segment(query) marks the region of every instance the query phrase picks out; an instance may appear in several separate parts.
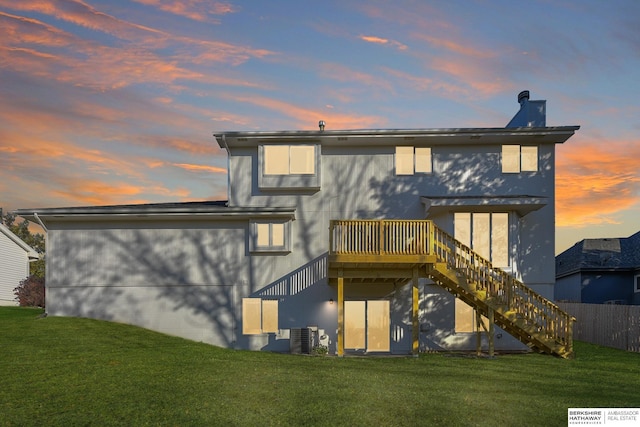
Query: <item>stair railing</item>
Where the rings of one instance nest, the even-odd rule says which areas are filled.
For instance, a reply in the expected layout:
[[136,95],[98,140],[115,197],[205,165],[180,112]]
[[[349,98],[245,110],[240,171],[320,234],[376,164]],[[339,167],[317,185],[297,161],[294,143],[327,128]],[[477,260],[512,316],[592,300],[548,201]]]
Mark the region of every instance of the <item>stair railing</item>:
[[528,325],[533,327],[538,332],[568,348],[572,348],[572,329],[575,319],[552,302],[543,297],[506,272],[499,268],[495,268],[490,262],[476,253],[472,249],[458,241],[450,235],[433,225],[433,247],[439,261],[446,263],[449,268],[465,275],[468,283],[477,290],[486,292],[487,297],[507,311],[513,312]]

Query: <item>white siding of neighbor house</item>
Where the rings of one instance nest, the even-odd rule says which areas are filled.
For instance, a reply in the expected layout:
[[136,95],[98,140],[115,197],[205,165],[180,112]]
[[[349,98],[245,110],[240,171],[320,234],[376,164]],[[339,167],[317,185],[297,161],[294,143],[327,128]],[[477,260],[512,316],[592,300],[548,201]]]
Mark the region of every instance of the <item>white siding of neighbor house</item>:
[[29,273],[29,252],[19,245],[13,239],[8,236],[9,231],[5,226],[0,232],[0,305],[18,305],[14,291],[21,281],[28,277]]

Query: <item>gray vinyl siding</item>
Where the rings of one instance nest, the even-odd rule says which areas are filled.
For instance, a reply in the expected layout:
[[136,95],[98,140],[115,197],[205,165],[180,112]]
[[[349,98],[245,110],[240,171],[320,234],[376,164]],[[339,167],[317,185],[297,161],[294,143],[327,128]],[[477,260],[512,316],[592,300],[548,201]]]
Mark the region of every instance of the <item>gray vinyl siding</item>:
[[[497,212],[508,212],[510,224],[509,239],[513,272],[546,297],[553,298],[554,270],[546,267],[554,264],[554,207],[553,144],[539,146],[539,171],[514,174],[502,174],[501,159],[502,146],[488,141],[481,145],[432,146],[433,173],[402,176],[395,175],[395,146],[351,147],[347,145],[322,147],[320,163],[322,181],[319,190],[297,191],[289,189],[263,191],[258,184],[259,149],[246,147],[231,149],[229,206],[249,206],[296,207],[296,217],[292,229],[292,252],[283,257],[252,257],[250,282],[253,295],[272,295],[280,298],[281,320],[281,328],[300,327],[316,325],[331,332],[330,352],[335,349],[336,312],[324,311],[328,298],[335,298],[335,290],[327,285],[326,279],[317,277],[301,285],[304,291],[294,292],[286,285],[297,272],[303,271],[323,259],[328,250],[328,232],[330,219],[425,219],[425,209],[421,201],[422,196],[438,197],[533,196],[546,198],[547,205],[522,217],[514,211],[496,207]],[[475,334],[455,334],[453,330],[453,297],[445,292],[425,284],[420,291],[421,322],[428,325],[421,330],[421,345],[423,349],[475,349]],[[410,286],[388,289],[391,299],[391,353],[411,353]],[[430,217],[440,226],[453,234],[453,213],[459,208],[453,207]],[[500,340],[496,341],[497,349],[522,350],[524,345],[500,330]],[[284,344],[265,337],[250,337],[254,342],[262,338],[261,348],[282,350]],[[350,286],[346,298],[366,298],[367,294]],[[434,297],[443,304],[433,305]]]
[[88,317],[133,324],[166,333],[231,348],[235,342],[235,329],[239,321],[237,317],[238,290],[245,286],[249,276],[246,247],[247,233],[247,221],[217,222],[196,221],[187,223],[173,222],[89,223],[58,224],[49,228],[47,267],[47,310],[52,315]]
[[[261,191],[257,184],[258,149],[254,148],[237,148],[230,155],[230,206],[295,206],[298,234],[293,236],[294,252],[291,257],[302,256],[300,262],[319,255],[328,245],[327,231],[330,219],[382,218],[393,219],[425,219],[425,210],[420,197],[473,197],[530,196],[543,197],[547,205],[522,217],[514,212],[511,216],[510,250],[514,273],[548,297],[552,297],[555,269],[547,267],[555,264],[554,144],[543,144],[538,147],[539,171],[504,175],[501,170],[501,144],[485,144],[444,146],[438,145],[432,147],[433,173],[402,176],[395,175],[394,155],[396,146],[362,147],[323,147],[320,163],[322,170],[322,183],[319,191]],[[439,213],[429,217],[448,232],[453,233],[452,213],[457,209],[454,205],[445,214]],[[511,212],[502,208],[494,208],[499,212]],[[459,208],[473,211],[473,207]]]

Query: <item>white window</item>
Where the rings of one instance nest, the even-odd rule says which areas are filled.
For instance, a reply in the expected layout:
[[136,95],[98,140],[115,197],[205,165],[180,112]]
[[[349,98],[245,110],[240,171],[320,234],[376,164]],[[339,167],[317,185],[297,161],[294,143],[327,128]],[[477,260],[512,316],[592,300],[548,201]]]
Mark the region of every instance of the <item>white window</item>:
[[509,222],[507,213],[474,213],[460,212],[454,214],[454,232],[455,238],[465,245],[470,247],[481,256],[491,261],[494,266],[499,267],[509,267]]
[[251,223],[251,252],[289,252],[290,221],[261,221],[256,220]]
[[311,175],[315,174],[315,146],[311,145],[265,145],[263,149],[264,155],[264,175]]
[[278,332],[278,300],[263,300],[259,298],[243,298],[242,303],[243,335],[252,335],[266,333],[273,333]]
[[534,172],[538,170],[538,146],[507,145],[502,145],[502,173]]
[[432,173],[432,166],[431,147],[398,146],[396,149],[395,157],[396,175],[412,175],[415,173]]

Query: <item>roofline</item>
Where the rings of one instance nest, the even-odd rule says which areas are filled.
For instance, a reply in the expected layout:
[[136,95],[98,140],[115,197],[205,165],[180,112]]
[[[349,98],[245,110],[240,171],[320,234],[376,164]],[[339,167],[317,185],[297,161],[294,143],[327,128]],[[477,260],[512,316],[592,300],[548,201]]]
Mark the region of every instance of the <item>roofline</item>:
[[193,219],[197,217],[201,219],[247,219],[259,217],[274,217],[295,219],[295,208],[289,207],[264,208],[260,207],[228,207],[225,200],[218,202],[197,202],[154,204],[75,207],[29,209],[18,209],[13,213],[30,220],[41,219],[48,222],[54,222],[74,220],[100,220],[163,219]]
[[593,273],[598,272],[606,273],[615,272],[633,272],[640,269],[640,267],[626,266],[628,267],[580,267],[565,271],[561,273],[556,273],[556,279],[558,279],[577,274],[585,272]]
[[[478,139],[485,137],[491,137],[494,144],[508,142],[514,138],[535,137],[537,142],[556,143],[562,143],[571,137],[581,126],[559,126],[555,127],[471,128],[404,129],[376,129],[308,131],[304,130],[278,131],[236,131],[213,134],[221,148],[228,148],[232,146],[253,146],[260,142],[272,142],[298,140],[309,140],[328,145],[348,145],[355,142],[369,145],[386,144],[399,138],[407,138],[422,139],[434,144],[469,143],[479,143]],[[541,142],[538,138],[545,138]]]
[[30,246],[14,233],[6,226],[0,223],[0,231],[4,234],[11,240],[23,249],[27,253],[29,258],[36,259],[41,258],[37,251]]

